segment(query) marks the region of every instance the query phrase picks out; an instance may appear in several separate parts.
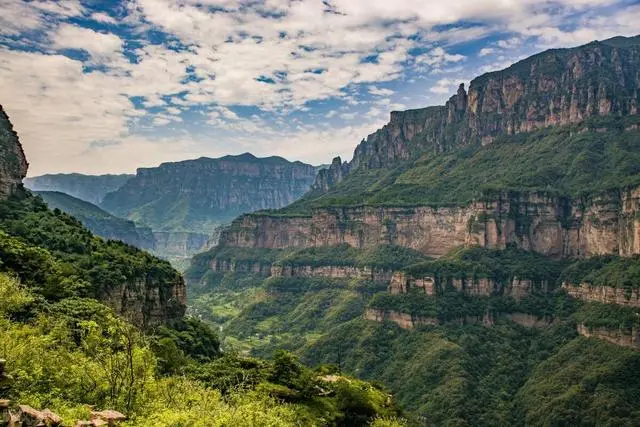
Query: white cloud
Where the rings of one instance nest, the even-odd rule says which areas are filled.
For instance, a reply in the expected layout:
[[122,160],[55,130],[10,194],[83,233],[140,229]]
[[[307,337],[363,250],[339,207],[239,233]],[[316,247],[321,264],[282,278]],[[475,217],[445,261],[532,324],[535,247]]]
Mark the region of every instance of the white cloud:
[[120,55],[123,42],[117,35],[101,33],[89,29],[63,23],[52,37],[52,47],[58,49],[77,49],[86,51],[96,60],[101,60]]
[[369,93],[375,96],[389,96],[394,94],[395,93],[393,90],[385,88],[379,88],[375,86],[369,86],[368,89]]
[[111,25],[115,25],[119,22],[111,16],[103,12],[98,12],[96,13],[92,13],[90,17],[94,21]]
[[[429,92],[444,95],[456,91],[457,79],[438,77],[467,75],[507,64],[521,54],[526,42],[549,46],[572,45],[616,35],[636,33],[640,7],[634,6],[608,10],[606,14],[590,13],[598,7],[616,3],[612,0],[456,0],[429,3],[428,7],[416,7],[416,0],[333,0],[329,2],[337,13],[326,13],[327,3],[321,0],[290,1],[286,0],[129,0],[124,7],[108,12],[93,12],[76,0],[60,2],[0,0],[0,81],[0,101],[9,112],[25,144],[32,168],[30,174],[95,167],[95,171],[117,171],[136,162],[125,153],[128,144],[148,162],[169,160],[168,156],[223,154],[237,143],[245,151],[288,153],[284,142],[292,144],[295,157],[331,159],[331,152],[350,152],[357,141],[376,128],[376,121],[353,128],[355,112],[338,113],[339,105],[349,105],[363,120],[374,120],[391,110],[407,108],[389,98],[410,94],[409,106]],[[212,138],[176,137],[174,150],[169,139],[157,143],[135,132],[146,126],[177,129],[190,136],[190,122],[183,124],[194,108],[222,146],[210,147]],[[328,124],[296,122],[288,112],[314,114],[312,101],[337,100],[341,104],[331,104],[324,118],[347,121],[342,129],[325,129]],[[459,53],[458,43],[478,40],[491,34],[504,34],[503,40],[485,46],[468,58]],[[88,167],[98,149],[91,147],[92,141],[121,141],[99,149],[102,156],[122,156],[121,161],[101,161]],[[74,16],[109,25],[110,34],[79,26]],[[59,54],[67,48],[88,52],[89,61],[74,60]],[[263,117],[242,117],[240,105],[258,109]],[[168,34],[164,44],[147,39],[149,30]],[[398,84],[419,81],[423,93],[415,94]],[[136,109],[130,98],[137,97],[145,109]],[[20,47],[38,47],[40,52],[20,51]],[[376,100],[368,106],[361,105],[371,94]],[[125,34],[133,33],[131,43],[119,38]],[[416,48],[427,51],[418,57],[411,56]],[[394,90],[384,87],[392,80]],[[475,25],[460,25],[464,20]],[[569,19],[577,25],[565,25]]]
[[478,55],[482,57],[485,56],[490,55],[496,52],[496,49],[494,48],[482,48],[479,52],[479,54]]

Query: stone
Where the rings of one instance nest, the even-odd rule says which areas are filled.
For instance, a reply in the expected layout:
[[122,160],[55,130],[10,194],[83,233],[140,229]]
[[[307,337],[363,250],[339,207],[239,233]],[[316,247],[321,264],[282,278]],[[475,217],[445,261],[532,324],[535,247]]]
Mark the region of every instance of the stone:
[[[105,421],[109,427],[114,426],[121,422],[126,420],[127,416],[117,411],[113,410],[104,410],[102,411],[93,411],[91,417],[93,422],[100,420]],[[93,424],[96,425],[103,425],[101,424]]]

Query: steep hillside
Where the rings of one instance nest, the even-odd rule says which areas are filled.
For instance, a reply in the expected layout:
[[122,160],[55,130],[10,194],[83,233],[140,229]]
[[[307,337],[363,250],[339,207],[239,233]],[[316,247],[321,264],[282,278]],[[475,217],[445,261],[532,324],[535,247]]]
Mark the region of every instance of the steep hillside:
[[101,206],[115,215],[128,218],[138,223],[145,224],[158,231],[175,231],[212,232],[216,226],[229,221],[239,214],[256,210],[282,207],[293,202],[308,190],[315,178],[316,170],[313,166],[297,162],[289,162],[280,157],[257,158],[248,153],[237,156],[228,156],[217,159],[204,158],[176,163],[166,163],[156,168],[139,169],[136,175],[121,188],[106,196]]
[[40,196],[51,209],[57,209],[69,214],[77,219],[93,233],[107,240],[118,240],[142,249],[154,249],[154,238],[151,230],[146,228],[136,227],[132,221],[122,219],[112,215],[93,204],[76,198],[65,193],[54,191],[36,191],[35,193]]
[[566,257],[614,253],[625,255],[640,253],[639,224],[635,213],[638,208],[640,121],[637,108],[640,83],[640,37],[594,42],[578,48],[550,50],[524,60],[504,70],[474,78],[467,93],[462,86],[445,106],[392,113],[390,123],[357,146],[350,164],[336,159],[329,169],[320,172],[312,191],[283,210],[253,213],[237,219],[222,237],[222,242],[234,246],[276,248],[293,246],[298,248],[347,243],[360,248],[393,243],[437,257],[459,245],[480,245],[490,248],[503,248],[510,244],[554,256]]
[[385,383],[420,424],[431,425],[636,425],[640,420],[640,406],[633,397],[640,383],[631,373],[640,363],[640,323],[636,312],[640,304],[640,168],[640,119],[638,112],[640,81],[640,37],[594,42],[578,48],[545,51],[504,70],[474,78],[467,93],[462,85],[446,105],[392,113],[390,123],[359,144],[350,163],[335,159],[330,168],[320,172],[311,192],[284,209],[256,212],[238,217],[222,234],[219,246],[195,257],[185,275],[190,291],[190,310],[222,331],[225,347],[258,355],[285,347],[311,363],[334,363],[346,372]]
[[[118,425],[163,427],[205,425],[268,425],[289,426],[306,425],[405,426],[391,395],[379,387],[342,375],[330,367],[308,368],[286,351],[275,352],[272,362],[221,354],[218,339],[211,329],[196,319],[183,317],[186,297],[183,278],[167,263],[124,243],[103,240],[93,235],[76,219],[57,209],[51,211],[40,198],[22,188],[21,181],[26,172],[26,162],[19,141],[3,114],[0,130],[2,189],[0,196],[0,425],[50,426],[73,425]],[[69,205],[82,214],[114,220],[91,205],[60,193],[44,195],[54,201]],[[214,421],[202,414],[215,414]]]
[[207,249],[215,243],[216,239],[214,235],[185,232],[155,232],[146,227],[137,226],[133,221],[119,218],[90,203],[59,192],[40,191],[35,193],[41,196],[51,209],[58,209],[76,218],[93,233],[105,239],[118,240],[148,251],[156,255],[174,262],[187,259],[192,255]]
[[86,175],[74,173],[70,174],[51,174],[28,178],[24,179],[24,185],[28,188],[34,191],[49,191],[65,193],[77,198],[97,205],[101,203],[104,196],[108,193],[116,190],[120,187],[133,176],[125,174],[117,175]]

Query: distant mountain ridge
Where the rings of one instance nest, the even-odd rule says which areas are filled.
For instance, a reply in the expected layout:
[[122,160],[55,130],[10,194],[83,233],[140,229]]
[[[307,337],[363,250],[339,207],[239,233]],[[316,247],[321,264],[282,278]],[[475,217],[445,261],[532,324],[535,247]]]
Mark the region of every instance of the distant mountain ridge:
[[40,176],[25,178],[23,182],[26,187],[34,191],[53,191],[62,192],[77,198],[97,205],[101,203],[105,195],[120,188],[123,184],[133,176],[129,174],[108,175],[87,175],[76,173],[69,174],[49,174]]
[[155,232],[151,228],[137,225],[133,221],[120,218],[109,213],[94,204],[79,199],[62,192],[40,191],[35,193],[42,197],[51,209],[58,209],[76,218],[93,233],[107,240],[118,240],[148,251],[158,256],[174,261],[187,258],[193,254],[207,249],[217,242],[217,235],[185,232]]
[[106,195],[100,207],[114,214],[149,226],[158,231],[171,231],[212,232],[216,227],[229,221],[239,214],[257,210],[283,207],[298,199],[308,190],[315,179],[318,168],[298,161],[292,163],[281,157],[258,158],[248,152],[237,156],[226,156],[216,159],[204,157],[197,159],[178,162],[164,163],[157,167],[138,169],[135,177],[129,180],[120,188]]
[[142,249],[150,250],[154,249],[154,240],[152,230],[145,227],[137,227],[133,221],[122,219],[108,213],[92,203],[79,199],[62,192],[50,191],[36,191],[35,193],[42,197],[43,199],[52,210],[58,209],[71,215],[77,219],[86,227],[94,233],[102,238],[114,240],[119,240]]

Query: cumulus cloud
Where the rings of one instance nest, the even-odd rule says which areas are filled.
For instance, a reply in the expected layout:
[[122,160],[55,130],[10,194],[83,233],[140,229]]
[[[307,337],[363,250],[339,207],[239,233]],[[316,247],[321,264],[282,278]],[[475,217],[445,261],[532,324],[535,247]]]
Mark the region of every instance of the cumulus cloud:
[[[509,64],[531,46],[573,45],[614,35],[636,33],[640,7],[613,0],[451,0],[417,8],[415,0],[251,0],[133,0],[117,2],[113,10],[97,11],[77,0],[63,2],[0,0],[0,80],[0,101],[9,112],[24,143],[32,166],[30,174],[79,169],[95,172],[132,171],[142,160],[127,154],[127,146],[147,164],[198,155],[224,154],[228,151],[285,154],[306,160],[325,161],[335,153],[350,153],[358,140],[373,131],[388,111],[413,106],[430,94],[435,102],[446,98],[462,80],[455,78]],[[460,43],[478,43],[477,51],[460,50]],[[118,160],[94,161],[97,156],[117,156]],[[322,103],[322,114],[314,110],[316,103]],[[420,93],[414,82],[423,82]],[[481,41],[493,34],[491,43]],[[95,141],[118,141],[106,145]],[[327,126],[328,119],[338,127]]]

